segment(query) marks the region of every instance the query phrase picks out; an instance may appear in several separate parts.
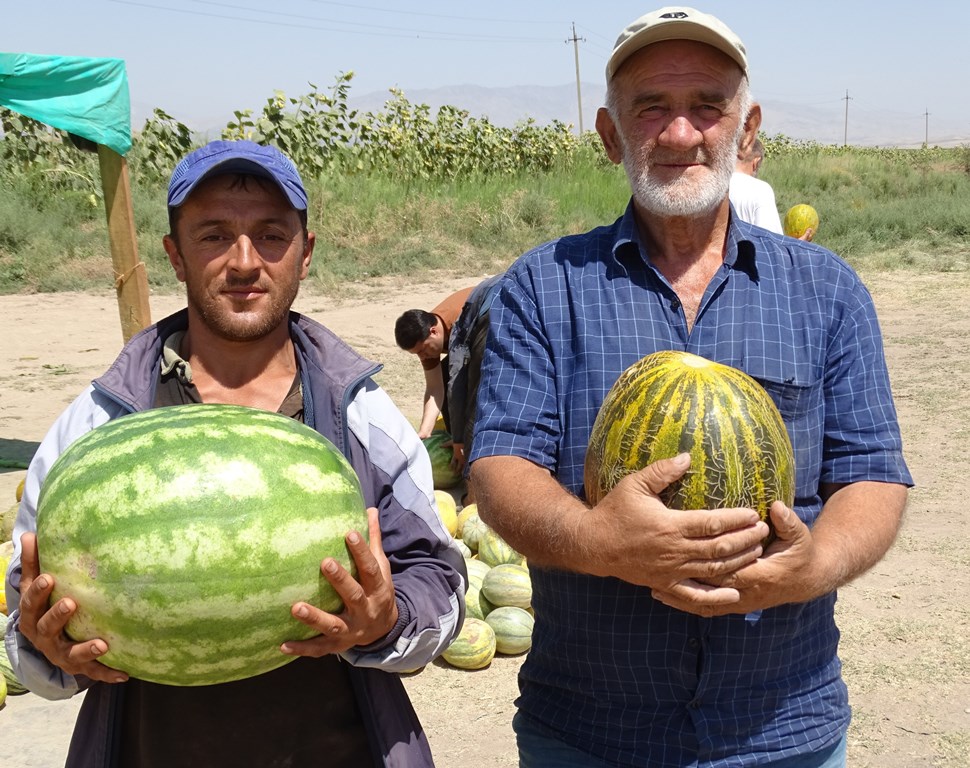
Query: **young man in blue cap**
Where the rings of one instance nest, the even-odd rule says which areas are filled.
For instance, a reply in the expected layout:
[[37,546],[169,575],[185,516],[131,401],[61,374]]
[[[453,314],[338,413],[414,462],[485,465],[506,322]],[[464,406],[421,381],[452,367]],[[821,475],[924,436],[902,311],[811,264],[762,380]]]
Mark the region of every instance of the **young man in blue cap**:
[[[67,766],[319,766],[432,766],[428,744],[397,673],[430,663],[458,632],[463,616],[464,561],[434,511],[430,463],[414,431],[371,377],[380,367],[360,357],[324,327],[290,310],[301,281],[308,275],[315,235],[307,230],[307,195],[295,166],[277,150],[247,142],[214,142],[188,155],[173,172],[169,190],[170,231],[163,244],[179,280],[186,284],[187,308],[139,333],[126,345],[108,372],[93,382],[57,420],[31,463],[15,531],[16,550],[5,584],[12,611],[5,642],[18,677],[37,695],[58,700],[86,690],[68,757]],[[54,579],[39,572],[35,528],[38,493],[52,462],[74,439],[109,420],[139,410],[192,402],[240,404],[278,412],[307,423],[337,444],[359,474],[368,508],[370,541],[351,531],[346,538],[361,574],[358,595],[336,616],[302,603],[293,606],[293,615],[321,633],[311,640],[285,643],[279,653],[301,657],[271,673],[220,685],[183,688],[138,681],[97,662],[108,646],[102,638],[75,644],[62,631],[78,606],[68,598],[48,606]],[[321,568],[327,578],[353,588],[353,578],[341,568],[335,576]]]
[[[736,218],[727,192],[738,151],[755,140],[745,46],[722,21],[691,8],[675,7],[648,13],[622,31],[607,65],[607,106],[598,112],[596,126],[611,161],[624,164],[633,198],[616,223],[541,245],[512,264],[492,305],[470,469],[481,517],[530,561],[535,622],[532,648],[521,669],[516,729],[521,768],[696,767],[833,768],[844,765],[850,709],[837,653],[836,590],[877,562],[895,539],[911,479],[905,463],[873,302],[846,262],[817,245],[775,235]],[[592,425],[608,390],[626,368],[650,353],[674,348],[742,369],[764,385],[783,415],[794,445],[797,475],[794,506],[776,500],[769,511],[776,538],[763,548],[768,528],[751,509],[669,511],[656,495],[690,466],[687,454],[660,461],[626,477],[595,506],[583,501],[584,463]]]

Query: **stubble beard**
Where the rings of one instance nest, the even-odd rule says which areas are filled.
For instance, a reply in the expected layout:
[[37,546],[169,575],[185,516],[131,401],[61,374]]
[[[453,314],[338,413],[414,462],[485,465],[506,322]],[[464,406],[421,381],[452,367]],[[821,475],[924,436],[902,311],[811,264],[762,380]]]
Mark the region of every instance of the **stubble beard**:
[[663,160],[695,162],[706,163],[705,172],[698,178],[692,178],[686,173],[670,181],[664,181],[651,176],[651,164],[659,162],[657,148],[651,145],[634,146],[622,136],[623,152],[623,165],[630,183],[634,199],[640,207],[650,213],[665,217],[695,216],[708,213],[716,209],[728,194],[731,176],[734,171],[739,143],[744,132],[744,126],[742,122],[733,136],[728,136],[709,149],[700,147],[690,156],[667,155]]
[[[267,292],[257,301],[260,306],[237,310],[230,299],[219,290],[207,290],[197,285],[193,287],[187,282],[186,295],[189,308],[213,334],[227,341],[240,342],[256,341],[269,335],[287,320],[290,308],[297,295],[299,284],[297,279],[292,285],[276,286],[280,290]],[[245,283],[237,286],[243,288],[251,284]],[[223,287],[236,287],[230,282]]]

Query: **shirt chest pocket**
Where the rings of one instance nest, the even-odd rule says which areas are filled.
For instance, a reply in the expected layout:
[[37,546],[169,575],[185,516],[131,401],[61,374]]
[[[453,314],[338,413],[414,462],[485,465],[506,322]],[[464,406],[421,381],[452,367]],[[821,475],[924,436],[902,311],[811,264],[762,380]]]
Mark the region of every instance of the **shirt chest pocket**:
[[746,365],[745,369],[767,392],[777,407],[787,427],[793,448],[796,468],[796,498],[808,498],[816,493],[823,446],[825,414],[822,377],[815,372],[814,366],[804,362],[792,364],[772,362],[758,366]]

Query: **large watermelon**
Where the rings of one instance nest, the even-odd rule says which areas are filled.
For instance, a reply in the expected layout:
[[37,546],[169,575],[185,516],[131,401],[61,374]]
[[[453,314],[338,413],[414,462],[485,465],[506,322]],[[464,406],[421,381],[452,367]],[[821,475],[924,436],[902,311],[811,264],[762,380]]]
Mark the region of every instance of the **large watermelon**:
[[352,573],[356,571],[343,537],[351,529],[368,534],[365,507],[356,473],[337,449],[317,432],[287,417],[261,410],[225,405],[189,405],[156,409],[113,420],[76,440],[55,462],[42,488],[37,517],[37,536],[42,569],[55,577],[54,600],[71,595],[79,607],[66,632],[77,641],[99,636],[110,646],[102,661],[137,678],[172,685],[206,685],[254,676],[293,660],[278,649],[282,641],[306,639],[315,632],[290,616],[291,604],[302,600],[332,612],[341,609],[341,600],[320,573],[320,561],[331,555]]
[[462,476],[451,467],[453,452],[450,444],[452,439],[448,432],[441,431],[435,431],[428,437],[423,439],[424,445],[428,452],[432,467],[433,479],[433,485],[435,489],[446,490],[456,487],[462,480]]
[[657,460],[688,452],[692,462],[685,476],[659,494],[668,507],[679,509],[754,508],[767,522],[769,506],[776,500],[793,505],[795,473],[793,451],[782,417],[765,389],[743,371],[685,352],[664,350],[645,357],[626,370],[609,391],[594,422],[585,463],[585,489],[588,501],[594,505],[624,476]]

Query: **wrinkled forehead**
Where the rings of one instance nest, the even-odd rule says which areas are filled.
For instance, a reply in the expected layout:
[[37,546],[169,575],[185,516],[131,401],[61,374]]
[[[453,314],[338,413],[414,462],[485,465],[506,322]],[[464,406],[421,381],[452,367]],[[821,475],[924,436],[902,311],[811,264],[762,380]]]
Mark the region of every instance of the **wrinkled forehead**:
[[630,56],[618,69],[612,82],[620,84],[651,82],[683,87],[692,85],[696,87],[708,86],[725,88],[732,92],[736,91],[745,76],[736,62],[718,49],[704,43],[690,40],[667,40],[645,46]]

